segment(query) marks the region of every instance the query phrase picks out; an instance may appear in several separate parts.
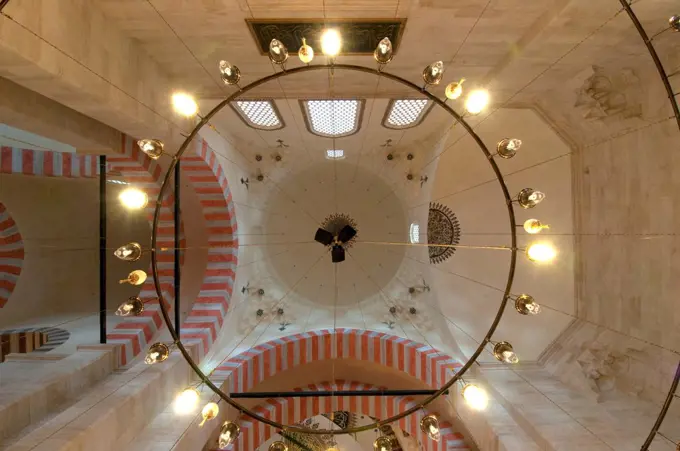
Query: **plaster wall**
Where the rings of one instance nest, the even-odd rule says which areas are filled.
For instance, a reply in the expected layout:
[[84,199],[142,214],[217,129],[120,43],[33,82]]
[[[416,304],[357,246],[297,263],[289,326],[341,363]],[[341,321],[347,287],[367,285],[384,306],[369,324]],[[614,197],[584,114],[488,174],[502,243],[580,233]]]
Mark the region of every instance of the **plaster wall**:
[[[23,325],[57,325],[45,320],[52,317],[56,321],[70,321],[90,315],[96,315],[99,309],[99,275],[98,252],[99,220],[98,179],[68,179],[39,177],[14,174],[0,174],[0,197],[14,218],[22,234],[25,248],[24,266],[13,295],[0,314],[0,327],[7,328]],[[107,238],[111,247],[133,240],[145,243],[149,232],[147,220],[141,212],[131,212],[122,208],[116,198],[119,188],[108,185],[108,211]],[[107,310],[114,310],[124,299],[139,293],[139,287],[118,284],[118,280],[125,278],[130,270],[136,268],[148,269],[148,256],[133,265],[117,260],[111,248],[107,258],[108,298]]]

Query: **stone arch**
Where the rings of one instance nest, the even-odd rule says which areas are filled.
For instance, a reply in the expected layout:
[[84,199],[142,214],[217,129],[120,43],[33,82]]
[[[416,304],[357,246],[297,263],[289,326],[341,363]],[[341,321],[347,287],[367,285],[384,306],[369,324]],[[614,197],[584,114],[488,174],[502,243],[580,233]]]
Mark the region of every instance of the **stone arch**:
[[0,309],[8,302],[13,292],[20,275],[23,266],[24,252],[23,240],[17,225],[4,204],[0,203]]
[[186,173],[199,198],[208,235],[209,252],[207,266],[199,294],[193,305],[188,317],[181,326],[181,339],[186,343],[199,342],[202,355],[206,354],[216,339],[226,316],[234,285],[238,254],[237,226],[235,209],[227,179],[215,153],[203,139],[195,139],[192,143],[195,154],[181,157],[181,169]]
[[[313,416],[337,410],[343,410],[379,418],[393,415],[416,405],[414,398],[399,396],[367,396],[365,397],[336,397],[332,402],[330,397],[324,398],[270,398],[253,409],[257,413],[267,418],[286,424],[294,424]],[[419,437],[425,451],[469,450],[461,433],[455,431],[450,423],[445,421],[439,422],[442,436],[440,443],[423,437],[419,427],[420,418],[432,412],[421,410],[399,421],[398,426],[412,436]],[[233,449],[239,451],[248,451],[256,449],[277,433],[277,429],[243,416],[239,420],[241,433]],[[377,390],[375,386],[357,382],[337,381],[332,383],[311,384],[301,388],[297,388],[293,391],[354,390]]]
[[331,358],[333,347],[336,348],[335,356],[340,359],[349,359],[369,361],[401,371],[420,380],[432,388],[439,388],[455,374],[462,365],[459,361],[438,351],[430,346],[415,342],[409,339],[380,332],[359,329],[340,328],[312,331],[279,338],[254,347],[221,363],[213,373],[216,379],[224,380],[224,387],[230,392],[246,392],[257,384],[281,372],[299,365]]

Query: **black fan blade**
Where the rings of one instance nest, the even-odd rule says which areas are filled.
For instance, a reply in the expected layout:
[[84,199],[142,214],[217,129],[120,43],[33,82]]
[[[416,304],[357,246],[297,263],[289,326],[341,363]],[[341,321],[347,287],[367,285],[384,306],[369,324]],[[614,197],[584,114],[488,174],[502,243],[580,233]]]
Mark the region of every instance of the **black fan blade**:
[[316,233],[314,240],[324,245],[330,245],[333,241],[334,239],[333,234],[323,229],[319,228]]
[[332,247],[332,261],[333,263],[337,263],[345,261],[345,249],[341,246],[337,245]]
[[355,229],[349,225],[345,225],[341,230],[338,235],[338,241],[343,242],[341,243],[346,243],[354,237],[357,233]]

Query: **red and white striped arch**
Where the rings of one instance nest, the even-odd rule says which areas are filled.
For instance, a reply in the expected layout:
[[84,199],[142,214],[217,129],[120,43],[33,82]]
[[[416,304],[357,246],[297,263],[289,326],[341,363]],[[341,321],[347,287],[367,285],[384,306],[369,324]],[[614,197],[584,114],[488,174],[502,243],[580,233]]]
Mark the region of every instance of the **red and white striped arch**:
[[230,299],[233,291],[238,253],[237,225],[234,205],[226,177],[214,151],[210,148],[205,140],[200,139],[192,142],[195,155],[182,156],[181,162],[182,172],[187,175],[199,198],[208,235],[208,262],[201,289],[189,315],[182,325],[181,338],[186,343],[197,342],[201,343],[200,349],[204,356],[216,339],[228,310]]
[[333,358],[369,361],[404,372],[420,380],[432,388],[439,388],[447,381],[462,367],[461,363],[429,346],[400,337],[379,332],[357,329],[338,328],[313,331],[279,338],[254,347],[221,363],[213,373],[216,379],[225,380],[226,387],[231,392],[245,392],[257,384],[283,371],[304,364]]
[[[146,302],[144,312],[138,317],[128,317],[118,324],[107,336],[107,343],[121,344],[120,364],[124,365],[145,350],[156,333],[162,327],[163,321],[150,269],[149,276],[141,288],[139,296]],[[160,192],[163,170],[158,163],[150,158],[139,149],[135,139],[122,134],[121,151],[118,155],[106,157],[109,170],[119,172],[125,181],[146,192],[150,201],[144,211],[148,218],[152,222],[157,197]],[[171,193],[162,201],[158,232],[158,248],[167,247],[168,251],[157,252],[158,271],[162,293],[170,309],[174,303],[174,218],[173,213],[174,197]],[[184,247],[185,241],[182,234],[180,246]]]
[[8,301],[13,292],[20,275],[22,269],[24,256],[24,248],[22,238],[17,225],[11,216],[4,204],[0,203],[0,308],[2,308]]
[[[252,410],[266,418],[285,424],[297,424],[310,417],[335,411],[346,411],[381,419],[391,416],[415,406],[416,402],[412,398],[400,396],[343,396],[339,397],[271,398]],[[420,431],[419,423],[422,417],[431,413],[423,408],[394,424],[414,437],[418,437],[425,451],[469,450],[462,434],[454,430],[451,424],[445,421],[440,421],[441,438],[440,442],[433,441]],[[239,451],[253,451],[279,432],[277,429],[243,416],[239,420],[241,433],[233,448]],[[337,381],[333,383],[312,384],[293,391],[358,390],[378,390],[376,386],[355,382]]]

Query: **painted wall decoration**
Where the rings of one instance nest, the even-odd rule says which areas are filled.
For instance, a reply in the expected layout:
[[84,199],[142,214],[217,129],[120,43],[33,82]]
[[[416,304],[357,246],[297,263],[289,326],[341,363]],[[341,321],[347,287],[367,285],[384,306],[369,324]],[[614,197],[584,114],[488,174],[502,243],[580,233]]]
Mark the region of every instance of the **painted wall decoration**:
[[24,257],[24,247],[22,238],[17,225],[4,204],[0,203],[0,309],[9,301],[20,276],[22,269]]
[[[311,417],[332,412],[334,408],[343,411],[369,416],[375,418],[383,418],[417,405],[414,399],[401,396],[367,396],[363,397],[338,397],[333,399],[329,397],[319,398],[308,397],[302,398],[270,398],[252,410],[263,416],[285,424],[298,424]],[[424,408],[402,420],[396,424],[410,435],[421,438],[422,450],[430,451],[469,450],[462,434],[454,430],[451,424],[445,421],[440,422],[442,438],[440,442],[422,438],[423,435],[419,428],[419,422],[422,417],[431,413]],[[279,432],[274,428],[243,416],[238,420],[242,431],[234,447],[237,451],[247,451],[255,449]],[[379,388],[358,382],[337,381],[333,383],[326,382],[295,389],[295,391],[349,390],[370,390]],[[318,437],[324,439],[323,435]]]
[[611,117],[628,119],[642,116],[641,81],[633,69],[627,68],[620,70],[605,68],[601,66],[593,65],[589,76],[577,91],[574,106],[581,111],[585,119],[594,121],[607,119]]
[[[427,235],[428,239],[428,243],[448,245],[459,245],[461,232],[460,225],[456,216],[447,206],[436,202],[431,202],[429,209]],[[441,263],[450,257],[455,253],[455,247],[440,247],[428,246],[430,262],[433,264]]]
[[98,157],[94,155],[80,155],[67,153],[15,148],[3,146],[0,150],[0,173],[17,174],[52,177],[79,178],[77,177],[94,178],[98,176]]

